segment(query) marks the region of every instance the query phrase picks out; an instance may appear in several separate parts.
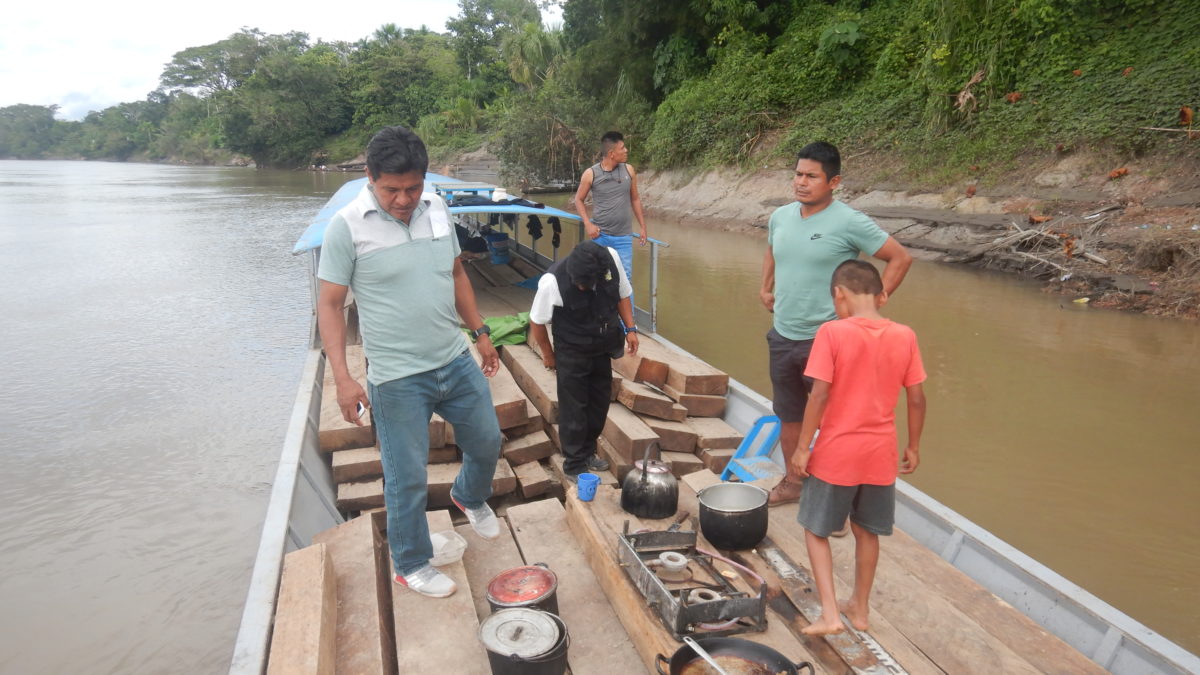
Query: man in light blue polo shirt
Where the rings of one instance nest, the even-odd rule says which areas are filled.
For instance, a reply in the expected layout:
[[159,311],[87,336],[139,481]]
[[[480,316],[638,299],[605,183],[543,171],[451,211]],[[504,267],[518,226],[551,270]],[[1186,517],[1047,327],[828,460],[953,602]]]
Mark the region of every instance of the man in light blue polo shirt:
[[833,272],[843,261],[858,258],[861,251],[886,263],[882,276],[885,297],[893,293],[906,275],[913,259],[902,245],[880,228],[870,217],[833,198],[833,192],[841,181],[840,153],[836,147],[826,142],[812,142],[800,150],[792,184],[796,201],[778,208],[769,219],[768,247],[764,259],[760,299],[774,315],[773,327],[767,334],[770,374],[773,386],[773,408],[781,423],[780,441],[788,474],[771,492],[768,502],[773,505],[799,501],[800,479],[791,467],[791,458],[795,451],[812,382],[803,375],[817,329],[823,323],[837,318],[829,289]]
[[[332,218],[326,230],[319,265],[318,327],[337,389],[337,401],[346,420],[361,425],[359,405],[371,408],[381,451],[389,543],[397,583],[430,597],[447,597],[456,590],[455,582],[428,563],[434,554],[425,514],[427,499],[428,424],[434,411],[453,425],[457,444],[463,452],[463,466],[451,489],[451,499],[466,514],[476,533],[488,539],[499,536],[499,523],[487,502],[502,440],[485,376],[496,373],[499,358],[476,306],[473,290],[458,257],[459,247],[446,204],[437,194],[423,192],[428,157],[421,139],[403,126],[386,127],[374,136],[367,147],[368,183],[359,195]],[[358,307],[364,350],[369,363],[367,392],[350,375],[346,364],[344,308],[348,290],[353,290]],[[483,369],[475,363],[459,325],[459,317],[474,334]]]

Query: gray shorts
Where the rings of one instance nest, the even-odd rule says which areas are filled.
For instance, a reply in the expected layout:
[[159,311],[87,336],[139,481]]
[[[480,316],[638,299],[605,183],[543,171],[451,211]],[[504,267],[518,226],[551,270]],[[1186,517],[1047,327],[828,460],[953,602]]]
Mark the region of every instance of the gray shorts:
[[803,376],[814,340],[792,340],[784,337],[773,328],[766,335],[769,351],[769,372],[773,387],[773,410],[783,423],[797,423],[802,422],[807,401],[813,385],[813,379]]
[[868,531],[881,536],[891,535],[893,531],[895,506],[895,485],[859,485],[849,486],[833,485],[813,476],[809,476],[803,480],[797,521],[807,530],[821,537],[827,537],[842,528],[847,518]]

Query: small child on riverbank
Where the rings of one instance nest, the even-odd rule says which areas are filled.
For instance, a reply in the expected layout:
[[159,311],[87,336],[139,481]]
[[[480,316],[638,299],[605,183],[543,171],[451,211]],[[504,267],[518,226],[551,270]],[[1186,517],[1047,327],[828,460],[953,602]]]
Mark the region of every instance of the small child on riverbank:
[[[806,531],[806,544],[822,607],[821,618],[802,630],[809,635],[826,635],[846,630],[839,609],[857,630],[868,630],[868,602],[879,554],[879,536],[893,533],[896,474],[911,474],[919,464],[919,443],[926,411],[922,383],[926,377],[913,330],[884,318],[878,311],[887,300],[878,271],[866,261],[848,260],[836,268],[830,285],[838,320],[823,324],[817,332],[805,373],[814,380],[792,466],[803,479],[798,519]],[[848,516],[856,542],[854,591],[846,603],[838,607],[834,586],[832,554],[828,537],[845,523]],[[898,456],[894,409],[902,387],[906,393],[909,439],[901,460]],[[819,426],[820,432],[815,448],[809,449]]]

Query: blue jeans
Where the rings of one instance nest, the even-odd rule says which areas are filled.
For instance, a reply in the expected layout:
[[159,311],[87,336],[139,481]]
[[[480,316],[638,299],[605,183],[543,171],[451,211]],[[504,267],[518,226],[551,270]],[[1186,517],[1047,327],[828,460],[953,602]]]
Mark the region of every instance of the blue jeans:
[[463,454],[463,465],[451,489],[451,495],[467,508],[478,508],[491,496],[492,483],[501,445],[501,435],[486,379],[469,352],[465,351],[446,366],[376,385],[368,383],[368,393],[382,457],[389,544],[394,567],[399,574],[407,575],[426,565],[433,554],[425,512],[427,503],[427,466],[429,451],[428,424],[435,411],[454,427],[455,439]]
[[[633,242],[633,238],[627,235],[623,236],[608,235],[603,233],[593,241],[601,245],[612,248],[617,252],[620,258],[621,262],[631,286],[633,285],[632,272]],[[631,292],[630,298],[631,308],[634,306],[634,297]]]

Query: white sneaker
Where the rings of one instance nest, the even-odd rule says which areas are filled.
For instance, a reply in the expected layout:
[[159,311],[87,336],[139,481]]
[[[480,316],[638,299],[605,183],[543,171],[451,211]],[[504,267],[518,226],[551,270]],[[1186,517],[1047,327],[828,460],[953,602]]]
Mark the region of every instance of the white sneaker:
[[395,577],[395,581],[422,595],[435,598],[443,598],[452,595],[457,589],[456,582],[430,565],[426,565],[415,572],[403,576],[398,573]]
[[489,505],[485,501],[479,508],[469,509],[459,502],[455,497],[451,496],[453,503],[466,515],[471,526],[478,535],[486,539],[494,539],[500,536],[500,528],[496,515]]

